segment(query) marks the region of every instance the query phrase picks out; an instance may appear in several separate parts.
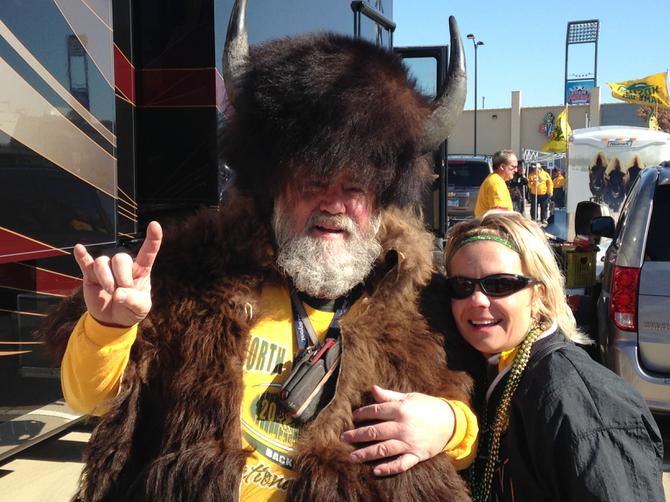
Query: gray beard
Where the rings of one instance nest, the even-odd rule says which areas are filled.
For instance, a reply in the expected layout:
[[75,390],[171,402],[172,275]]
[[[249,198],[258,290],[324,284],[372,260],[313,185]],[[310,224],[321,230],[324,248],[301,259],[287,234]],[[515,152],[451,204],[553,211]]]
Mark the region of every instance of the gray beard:
[[[294,228],[290,217],[280,204],[276,202],[273,217],[273,228],[278,247],[277,265],[292,281],[297,290],[313,297],[328,299],[336,299],[348,293],[358,284],[364,280],[371,270],[375,261],[382,251],[382,247],[376,237],[380,224],[380,217],[376,216],[367,232],[362,232],[352,219],[344,215],[334,216],[316,212],[310,216],[305,227],[298,232]],[[312,237],[304,234],[317,223],[326,221],[337,225],[349,233],[347,239],[326,239]]]

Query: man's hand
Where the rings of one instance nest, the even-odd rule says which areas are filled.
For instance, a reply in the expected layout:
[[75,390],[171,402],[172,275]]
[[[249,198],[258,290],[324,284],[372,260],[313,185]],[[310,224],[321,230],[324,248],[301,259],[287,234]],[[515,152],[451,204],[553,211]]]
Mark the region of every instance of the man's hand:
[[93,259],[84,246],[78,243],[74,249],[74,255],[83,275],[83,293],[88,312],[98,321],[107,325],[121,327],[129,327],[143,320],[148,314],[151,308],[151,293],[150,273],[161,244],[163,234],[160,224],[154,221],[148,225],[145,239],[134,261],[127,253],[118,253],[111,258],[104,256]]
[[373,385],[372,394],[377,404],[361,407],[353,412],[354,422],[373,421],[381,421],[373,425],[363,426],[343,433],[341,439],[348,443],[365,443],[374,442],[374,444],[356,450],[350,455],[354,462],[365,462],[391,457],[397,457],[374,467],[374,474],[378,476],[388,476],[406,471],[421,461],[431,458],[442,451],[444,447],[451,438],[454,430],[454,413],[450,406],[442,399],[418,393],[401,393],[384,389]]

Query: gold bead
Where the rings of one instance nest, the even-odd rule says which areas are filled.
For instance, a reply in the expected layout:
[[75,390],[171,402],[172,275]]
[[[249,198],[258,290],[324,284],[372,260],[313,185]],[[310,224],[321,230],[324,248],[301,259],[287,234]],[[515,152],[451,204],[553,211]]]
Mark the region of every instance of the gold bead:
[[481,443],[487,445],[488,454],[485,458],[484,470],[481,479],[477,479],[473,468],[472,480],[474,500],[483,502],[487,501],[496,465],[499,461],[499,452],[502,435],[506,430],[509,424],[509,410],[512,398],[517,388],[530,357],[530,352],[533,344],[541,333],[547,329],[543,324],[538,322],[533,325],[522,342],[516,354],[508,375],[503,392],[497,407],[493,423],[490,430],[487,426],[488,420],[488,405],[482,418],[483,431],[486,431],[485,435],[487,440]]

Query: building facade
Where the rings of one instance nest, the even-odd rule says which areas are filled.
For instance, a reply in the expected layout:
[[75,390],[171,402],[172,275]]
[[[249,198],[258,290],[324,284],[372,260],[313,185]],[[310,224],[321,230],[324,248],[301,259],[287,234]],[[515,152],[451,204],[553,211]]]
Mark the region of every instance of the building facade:
[[[500,149],[511,148],[520,155],[525,149],[540,150],[548,140],[546,133],[546,123],[563,111],[563,105],[532,107],[522,107],[522,91],[513,91],[511,95],[511,107],[505,108],[477,109],[477,154],[492,154]],[[645,121],[636,115],[639,106],[625,103],[600,104],[600,88],[593,88],[591,105],[571,105],[568,109],[568,121],[572,129],[610,125],[620,125],[645,127]],[[465,110],[449,140],[449,153],[474,154],[474,110]]]

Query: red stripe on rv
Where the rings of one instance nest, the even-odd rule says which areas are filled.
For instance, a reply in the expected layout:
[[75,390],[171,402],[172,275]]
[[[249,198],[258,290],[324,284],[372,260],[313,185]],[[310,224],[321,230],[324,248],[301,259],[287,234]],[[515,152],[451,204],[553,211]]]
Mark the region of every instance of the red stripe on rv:
[[24,236],[0,228],[0,263],[6,263],[32,259],[49,257],[70,254],[65,251],[43,244]]
[[68,295],[75,289],[81,285],[82,280],[77,278],[57,273],[44,269],[40,269],[23,264],[10,263],[0,265],[0,286],[22,290],[59,295]]
[[114,57],[115,85],[119,92],[129,100],[134,105],[136,104],[135,83],[135,69],[134,67],[116,45],[114,45]]

